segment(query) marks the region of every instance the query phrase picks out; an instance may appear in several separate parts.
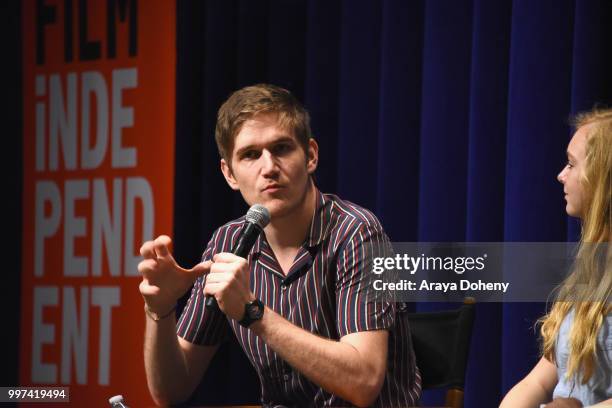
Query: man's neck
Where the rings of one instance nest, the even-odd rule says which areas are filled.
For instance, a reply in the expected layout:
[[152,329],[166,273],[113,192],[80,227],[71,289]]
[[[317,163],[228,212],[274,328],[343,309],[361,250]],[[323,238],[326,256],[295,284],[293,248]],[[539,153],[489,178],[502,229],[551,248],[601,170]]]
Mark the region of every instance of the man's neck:
[[303,202],[296,210],[283,217],[273,219],[265,229],[266,239],[274,252],[300,248],[306,238],[307,238],[316,207],[316,189],[313,182],[310,180]]

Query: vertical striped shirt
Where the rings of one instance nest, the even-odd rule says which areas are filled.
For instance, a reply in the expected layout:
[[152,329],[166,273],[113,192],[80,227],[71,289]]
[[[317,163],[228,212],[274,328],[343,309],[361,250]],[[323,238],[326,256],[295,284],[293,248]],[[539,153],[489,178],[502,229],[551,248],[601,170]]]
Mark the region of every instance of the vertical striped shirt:
[[[372,258],[376,256],[391,256],[392,250],[388,239],[378,219],[368,210],[332,195],[322,194],[317,190],[317,205],[306,240],[300,248],[288,273],[284,275],[263,233],[258,239],[248,256],[251,288],[254,295],[270,308],[292,323],[321,337],[337,340],[350,333],[372,330],[389,330],[387,371],[382,390],[374,405],[378,407],[400,407],[415,406],[420,396],[421,382],[415,359],[405,309],[388,298],[372,297]],[[350,406],[351,404],[317,386],[283,360],[260,338],[220,312],[206,309],[203,292],[204,278],[200,278],[195,283],[189,300],[177,324],[177,334],[196,345],[217,345],[233,332],[256,371],[261,382],[261,401],[263,405],[310,406]],[[203,260],[211,259],[218,252],[231,252],[244,224],[244,217],[216,229],[203,255]]]

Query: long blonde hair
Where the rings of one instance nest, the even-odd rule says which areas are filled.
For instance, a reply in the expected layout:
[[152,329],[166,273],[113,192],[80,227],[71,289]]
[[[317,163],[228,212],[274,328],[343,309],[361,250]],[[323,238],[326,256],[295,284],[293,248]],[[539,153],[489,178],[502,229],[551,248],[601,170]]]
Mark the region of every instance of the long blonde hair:
[[555,343],[562,322],[567,314],[574,308],[574,317],[569,336],[569,354],[567,370],[567,378],[580,374],[583,385],[590,379],[594,371],[597,336],[607,314],[611,312],[610,301],[612,289],[612,252],[608,241],[611,237],[612,202],[612,109],[596,109],[576,116],[574,124],[576,130],[589,124],[586,146],[585,168],[581,178],[585,200],[583,207],[581,236],[572,272],[559,287],[556,299],[549,313],[541,319],[542,353],[549,361],[555,361]]

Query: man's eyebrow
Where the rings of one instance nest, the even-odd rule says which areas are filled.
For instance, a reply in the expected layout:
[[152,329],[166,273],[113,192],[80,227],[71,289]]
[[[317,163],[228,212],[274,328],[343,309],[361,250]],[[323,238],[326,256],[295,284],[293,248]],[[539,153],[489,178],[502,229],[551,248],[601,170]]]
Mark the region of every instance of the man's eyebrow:
[[286,135],[287,136],[283,136],[273,142],[273,144],[276,144],[286,142],[294,142],[294,138],[290,136]]
[[251,144],[253,145],[248,145],[241,148],[236,151],[236,155],[239,155],[243,153],[256,147],[258,145]]
[[575,160],[577,158],[568,150],[567,149],[566,153],[569,159],[570,158]]

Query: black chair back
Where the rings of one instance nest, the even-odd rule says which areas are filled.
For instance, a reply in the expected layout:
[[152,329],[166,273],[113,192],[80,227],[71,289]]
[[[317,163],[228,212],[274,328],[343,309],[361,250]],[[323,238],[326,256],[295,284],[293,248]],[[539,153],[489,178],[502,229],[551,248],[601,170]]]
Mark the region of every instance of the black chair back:
[[461,307],[455,310],[432,312],[408,313],[413,345],[415,352],[417,364],[421,372],[422,383],[423,389],[439,388],[448,387],[463,391],[473,323],[475,315],[473,298],[468,298]]

